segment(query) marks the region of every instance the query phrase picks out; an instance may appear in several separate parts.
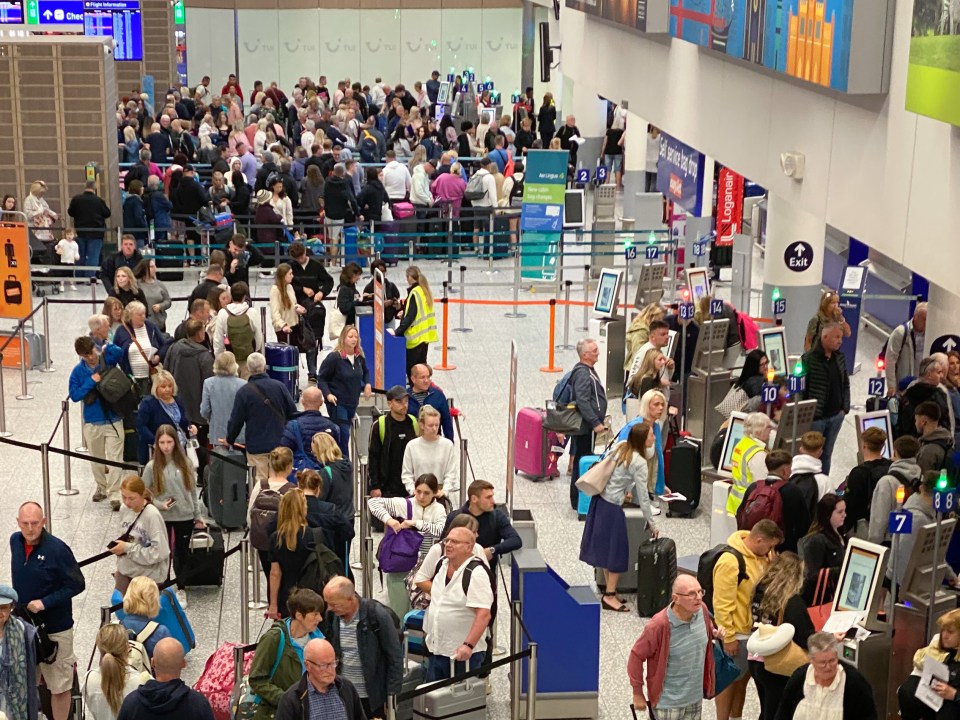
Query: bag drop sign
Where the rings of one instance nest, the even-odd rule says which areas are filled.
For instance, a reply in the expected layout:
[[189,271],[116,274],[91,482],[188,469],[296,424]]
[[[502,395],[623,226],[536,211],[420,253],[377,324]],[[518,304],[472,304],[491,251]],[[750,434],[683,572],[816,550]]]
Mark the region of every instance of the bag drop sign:
[[33,311],[30,277],[30,254],[26,225],[19,223],[1,223],[0,228],[0,246],[4,247],[0,260],[0,280],[2,280],[2,294],[0,294],[0,318],[13,319],[23,319]]
[[787,268],[795,272],[802,272],[810,269],[813,263],[814,253],[812,246],[808,243],[803,241],[799,241],[789,244],[784,253],[784,260]]

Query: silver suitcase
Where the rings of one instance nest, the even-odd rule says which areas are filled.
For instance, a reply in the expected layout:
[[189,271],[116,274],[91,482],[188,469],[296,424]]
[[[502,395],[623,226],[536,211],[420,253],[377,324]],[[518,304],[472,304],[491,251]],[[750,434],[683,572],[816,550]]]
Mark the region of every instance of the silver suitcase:
[[[638,588],[638,579],[637,558],[640,545],[647,540],[649,533],[645,519],[639,507],[624,507],[626,520],[629,548],[629,563],[628,570],[620,575],[616,591],[623,594],[636,592]],[[605,580],[602,568],[595,568],[595,581],[600,589],[605,590]]]
[[[453,720],[486,720],[486,683],[482,678],[472,677],[462,682],[423,694],[414,698],[413,720],[439,720],[444,717]],[[454,672],[454,661],[451,659],[451,676]]]

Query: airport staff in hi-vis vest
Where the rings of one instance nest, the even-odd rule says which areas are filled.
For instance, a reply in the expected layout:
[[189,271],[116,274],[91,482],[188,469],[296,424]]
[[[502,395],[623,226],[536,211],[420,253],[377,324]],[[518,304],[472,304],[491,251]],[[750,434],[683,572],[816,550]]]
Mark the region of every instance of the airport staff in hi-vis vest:
[[748,414],[744,421],[744,437],[737,443],[732,454],[732,469],[733,483],[727,499],[726,510],[730,515],[735,515],[743,499],[746,488],[754,481],[764,479],[767,475],[765,461],[767,453],[766,445],[774,424],[766,414],[759,412]]

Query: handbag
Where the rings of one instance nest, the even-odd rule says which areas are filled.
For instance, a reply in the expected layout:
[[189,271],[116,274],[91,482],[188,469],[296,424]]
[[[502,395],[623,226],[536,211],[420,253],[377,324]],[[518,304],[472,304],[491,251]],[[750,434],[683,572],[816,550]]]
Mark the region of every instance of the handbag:
[[38,615],[30,612],[25,605],[15,604],[13,614],[25,622],[33,626],[36,630],[34,642],[35,646],[35,656],[38,664],[51,664],[56,661],[60,644],[51,638],[44,622]]
[[188,460],[192,465],[195,470],[199,470],[200,464],[197,452],[197,450],[189,440],[188,441],[185,448],[185,454]]
[[332,305],[330,311],[328,327],[328,338],[331,340],[338,340],[341,333],[346,324],[346,317],[338,307],[338,303],[336,300]]
[[394,218],[391,206],[388,202],[383,202],[381,209],[381,222],[393,222]]
[[567,435],[579,433],[583,422],[583,418],[579,411],[575,402],[565,403],[559,403],[550,399],[546,404],[546,413],[542,424],[544,429]]
[[749,398],[746,392],[742,387],[734,385],[730,389],[721,402],[714,409],[726,419],[729,419],[732,412],[738,411],[742,408]]
[[576,481],[575,485],[585,495],[589,497],[602,494],[611,477],[616,465],[616,455],[611,450],[612,446],[608,446],[603,455],[602,459],[596,463]]
[[103,369],[97,369],[101,379],[96,383],[96,392],[106,403],[112,409],[121,415],[127,415],[137,409],[141,400],[138,386],[118,366],[104,366],[101,359],[101,365]]
[[832,602],[824,602],[827,591],[830,570],[827,568],[819,570],[817,583],[813,598],[813,603],[808,609],[808,614],[816,632],[820,632],[832,612]]
[[715,697],[721,693],[740,677],[742,673],[741,669],[737,665],[733,657],[727,654],[719,638],[713,639],[713,651],[715,667]]
[[305,316],[301,316],[300,322],[292,328],[291,339],[291,344],[297,347],[298,351],[306,353],[317,349],[317,339],[313,329],[305,322]]
[[806,653],[795,641],[791,641],[788,645],[776,653],[764,657],[764,665],[766,670],[774,674],[789,677],[800,667],[809,661]]

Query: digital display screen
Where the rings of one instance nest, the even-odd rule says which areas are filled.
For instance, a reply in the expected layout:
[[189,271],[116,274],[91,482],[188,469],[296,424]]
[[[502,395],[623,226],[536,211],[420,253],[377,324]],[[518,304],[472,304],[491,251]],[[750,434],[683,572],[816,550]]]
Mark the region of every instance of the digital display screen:
[[84,34],[88,36],[111,37],[116,43],[114,54],[116,61],[141,61],[143,57],[143,39],[140,0],[85,0],[84,5]]
[[737,412],[731,414],[727,437],[724,448],[720,469],[728,472],[732,472],[732,458],[733,452],[739,442],[745,436],[744,425],[745,414]]
[[885,433],[887,438],[882,452],[882,456],[887,459],[892,459],[892,432],[889,413],[884,413],[878,416],[860,416],[860,435],[869,428],[875,427],[881,430]]
[[598,314],[613,317],[616,313],[616,307],[618,291],[620,279],[620,273],[603,270],[598,285],[594,306],[594,311]]
[[867,613],[871,598],[874,578],[880,558],[877,554],[858,547],[851,547],[848,556],[848,560],[835,601],[835,611],[851,611]]
[[0,2],[0,25],[15,24],[24,24],[23,8],[23,4],[22,0],[16,0],[14,1],[4,1]]

